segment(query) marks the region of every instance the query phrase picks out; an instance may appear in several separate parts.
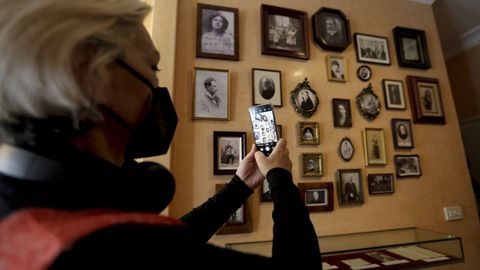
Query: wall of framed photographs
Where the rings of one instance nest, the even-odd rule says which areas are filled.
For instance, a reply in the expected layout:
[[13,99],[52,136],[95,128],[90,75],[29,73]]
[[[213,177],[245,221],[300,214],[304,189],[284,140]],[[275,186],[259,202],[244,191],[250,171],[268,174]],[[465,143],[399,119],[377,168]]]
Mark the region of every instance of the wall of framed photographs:
[[[261,3],[253,0],[243,1],[203,0],[202,4],[234,8],[238,14],[238,60],[202,57],[197,57],[198,37],[197,0],[179,0],[178,5],[178,18],[175,49],[171,51],[175,56],[174,99],[179,119],[171,156],[171,167],[177,181],[177,190],[169,212],[173,217],[182,215],[215,193],[215,185],[228,182],[231,176],[214,174],[214,131],[246,132],[247,153],[254,140],[247,109],[255,103],[252,87],[262,87],[252,85],[253,70],[266,70],[280,75],[273,80],[281,80],[281,97],[276,97],[275,114],[283,136],[288,141],[295,182],[304,184],[333,183],[333,211],[311,212],[311,218],[318,235],[326,235],[414,226],[461,236],[464,240],[466,267],[480,264],[475,245],[480,241],[479,226],[459,131],[457,118],[432,12],[430,6],[403,0],[378,1],[374,0],[315,1],[265,0],[264,4],[306,12],[308,39],[303,43],[290,43],[290,47],[283,47],[275,42],[264,44],[269,54],[262,54],[262,34]],[[228,90],[229,98],[228,119],[193,119],[195,90],[195,69],[228,70]],[[336,47],[337,51],[326,51],[313,40],[311,16],[323,7],[341,10],[349,20],[352,41],[345,47]],[[430,87],[441,94],[443,124],[413,123],[407,76],[436,78],[439,82]],[[397,26],[424,30],[428,48],[430,68],[424,70],[426,63],[417,64],[419,68],[400,67],[396,54],[393,30]],[[252,218],[252,229],[251,233],[220,235],[211,240],[218,244],[272,239],[271,213],[273,205],[262,198],[259,189],[249,200],[248,216]],[[290,103],[290,93],[306,78],[318,98],[318,107],[308,119],[301,116]],[[380,63],[365,62],[371,57],[355,47],[354,33],[361,34],[359,43],[377,36],[389,53],[388,63],[379,53]],[[368,157],[370,162],[366,166],[363,133],[368,129],[382,129],[384,145],[380,158]],[[366,110],[369,115],[375,115],[374,121],[364,118],[357,108],[357,96],[370,84],[380,103],[380,113]],[[363,190],[362,194],[350,198],[362,198],[353,202],[347,197],[338,196],[337,173],[359,179]],[[350,100],[351,122],[345,127],[333,121],[333,99]],[[402,103],[391,102],[387,109],[383,87],[385,79],[387,85],[397,85],[402,82],[406,108],[402,109]],[[301,144],[300,122],[318,122],[318,144]],[[451,205],[462,205],[465,217],[464,221],[444,222],[442,208]],[[403,172],[398,178],[394,160],[399,164],[421,164],[421,176]],[[392,126],[399,127],[402,123],[413,132],[414,140],[405,142],[400,135],[394,140]],[[321,160],[321,173],[305,173],[308,154]],[[340,59],[346,76],[333,81],[332,65],[326,64],[333,59]],[[366,64],[370,69],[370,78],[365,81],[357,76],[357,68]],[[352,157],[349,149],[340,150],[339,143],[347,137],[354,149]],[[439,116],[418,103],[419,116]],[[384,183],[388,188],[373,189],[370,195],[369,180]],[[421,96],[426,86],[414,84],[414,88]],[[300,51],[303,58],[288,53],[288,50]],[[326,195],[328,190],[319,185],[312,185]],[[415,60],[418,55],[403,55],[406,60]],[[309,46],[308,59],[305,59],[305,46]],[[314,192],[304,194],[313,201]],[[371,99],[365,93],[360,98],[367,100]],[[394,182],[391,190],[388,182]],[[301,22],[301,14],[296,17]]]

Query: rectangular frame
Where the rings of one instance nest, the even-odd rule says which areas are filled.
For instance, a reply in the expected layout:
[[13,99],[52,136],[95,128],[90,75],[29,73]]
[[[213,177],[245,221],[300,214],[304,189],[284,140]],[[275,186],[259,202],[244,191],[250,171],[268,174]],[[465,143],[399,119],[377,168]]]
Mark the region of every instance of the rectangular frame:
[[421,30],[414,29],[401,27],[395,27],[393,30],[394,39],[397,55],[398,62],[400,67],[405,67],[423,69],[429,69],[431,66],[430,59],[427,46],[426,39],[425,31]]
[[392,133],[394,144],[394,148],[399,149],[413,149],[414,147],[413,131],[411,121],[408,119],[399,119],[393,118],[395,119],[391,119],[391,123]]
[[[298,183],[298,188],[299,188],[302,200],[305,204],[310,212],[315,212],[334,211],[334,202],[333,197],[334,193],[333,188],[333,182],[314,182],[312,183]],[[320,197],[315,198],[314,192]],[[323,195],[323,200],[322,197],[322,193]]]
[[387,165],[386,157],[385,138],[385,134],[384,129],[374,128],[365,128],[362,133],[364,154],[365,162],[366,166],[377,165]]
[[362,184],[361,169],[338,169],[337,174],[337,187],[340,205],[363,204],[364,202],[363,188]]
[[[343,128],[351,128],[352,126],[352,120],[351,113],[350,100],[348,99],[341,99],[333,98],[332,101],[332,105],[333,119],[334,127]],[[339,106],[343,104],[343,109]],[[345,112],[342,111],[345,110]]]
[[389,194],[394,193],[394,178],[393,174],[368,174],[367,178],[368,180],[368,186],[369,194],[373,195],[378,194]]
[[413,177],[419,177],[422,175],[419,155],[396,155],[394,156],[394,160],[396,171],[396,176],[400,178]]
[[319,128],[319,123],[317,122],[299,122],[298,125],[298,132],[299,144],[302,145],[319,145],[320,143]]
[[[196,57],[230,60],[239,61],[239,30],[238,9],[234,8],[197,3],[197,25],[196,48]],[[214,29],[213,24],[213,20],[216,18],[221,18],[222,22],[221,26],[217,29]]]
[[[327,67],[327,76],[329,81],[344,82],[348,81],[347,80],[347,67],[344,56],[327,55],[326,57],[327,59],[326,63]],[[338,67],[336,72],[333,68],[334,64]]]
[[439,83],[438,79],[432,78],[412,76],[408,75],[407,78],[407,85],[409,92],[413,123],[445,124],[445,118]]
[[229,70],[217,69],[210,69],[195,67],[194,84],[192,119],[223,120],[230,120],[230,74]]
[[[247,233],[251,233],[253,230],[253,224],[251,216],[249,209],[251,209],[251,204],[250,200],[248,200],[233,214],[232,214],[221,229],[216,232],[217,235],[232,234]],[[218,193],[223,187],[224,189],[225,184],[215,184],[215,193]],[[231,222],[233,215],[237,215],[242,218],[237,221]]]
[[252,100],[253,105],[256,105],[269,103],[276,107],[282,107],[282,90],[281,71],[277,70],[260,69],[252,68]]
[[267,180],[265,179],[262,183],[261,187],[260,198],[261,202],[272,202],[273,200],[270,188],[269,189],[269,184]]
[[214,131],[213,135],[214,153],[214,175],[234,175],[238,167],[241,160],[245,157],[246,149],[246,132],[215,131]]
[[384,94],[385,104],[386,108],[390,110],[406,110],[406,104],[404,90],[403,82],[399,80],[384,79],[382,82]]
[[324,175],[323,162],[323,157],[322,153],[303,153],[301,157],[302,157],[302,176],[305,177],[321,177]]
[[358,62],[372,63],[374,64],[391,65],[391,60],[388,45],[388,39],[385,37],[371,35],[359,33],[355,33],[354,37],[357,59]]
[[309,43],[308,23],[307,14],[306,12],[290,9],[262,4],[261,9],[262,54],[304,59],[308,60],[310,56]]

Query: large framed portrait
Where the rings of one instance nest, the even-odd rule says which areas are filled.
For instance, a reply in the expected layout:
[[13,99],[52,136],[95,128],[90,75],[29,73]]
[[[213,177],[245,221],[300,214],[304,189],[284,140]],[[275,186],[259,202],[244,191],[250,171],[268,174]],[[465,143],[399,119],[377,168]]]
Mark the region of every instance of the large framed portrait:
[[362,134],[363,140],[364,152],[365,158],[365,162],[366,166],[377,165],[386,165],[385,138],[383,129],[373,128],[365,128]]
[[244,158],[246,151],[246,132],[215,131],[214,132],[214,175],[234,175],[239,165],[240,161]]
[[313,39],[322,49],[327,50],[341,52],[345,50],[351,42],[351,37],[349,21],[342,11],[335,9],[321,7],[312,17]]
[[391,122],[392,133],[394,142],[394,148],[399,149],[410,149],[414,148],[413,132],[411,122],[409,119],[392,119]]
[[386,37],[377,36],[358,33],[355,33],[354,36],[356,50],[357,60],[359,62],[364,62],[378,64],[386,65],[390,65],[391,62],[388,45],[388,41]]
[[374,92],[372,87],[370,83],[367,87],[362,89],[360,93],[356,97],[356,102],[357,108],[363,118],[370,122],[376,119],[376,118],[380,112],[381,105],[380,101],[378,97]]
[[355,151],[355,149],[352,142],[348,137],[344,137],[340,142],[337,151],[341,159],[346,162],[349,162],[352,158]]
[[226,120],[230,120],[230,79],[229,81],[230,74],[228,70],[197,68],[195,70],[193,108],[193,112],[192,119]]
[[332,98],[332,103],[333,119],[334,127],[344,128],[348,128],[352,127],[352,120],[351,115],[350,100],[348,99],[338,99],[334,98],[333,100]]
[[394,80],[384,79],[382,84],[383,86],[384,95],[385,101],[385,106],[387,109],[398,110],[404,110],[406,109],[406,105],[404,91],[403,82],[398,80]]
[[301,197],[310,212],[314,212],[333,211],[334,207],[333,192],[333,182],[313,182],[311,183],[298,183],[298,187],[300,191]]
[[369,194],[373,195],[378,194],[390,194],[394,192],[394,185],[393,174],[368,174],[368,186]]
[[438,79],[413,76],[407,76],[407,86],[409,93],[411,104],[412,118],[415,124],[416,123],[445,124],[445,117]]
[[337,185],[338,189],[339,201],[341,205],[359,204],[363,204],[364,200],[361,173],[361,169],[339,169],[337,172]]
[[[220,230],[218,230],[216,234],[221,235],[228,234],[249,233],[253,231],[253,224],[251,216],[249,209],[251,209],[251,202],[248,200],[234,212],[229,216],[224,225]],[[226,186],[224,184],[215,184],[215,192],[217,193]]]
[[252,90],[253,104],[256,105],[269,103],[276,107],[282,107],[282,91],[281,76],[281,72],[277,70],[257,69],[253,68],[252,71]]
[[394,156],[394,160],[396,171],[396,173],[397,177],[401,178],[410,177],[420,177],[422,173],[421,174],[420,160],[418,155],[396,155]]
[[344,57],[340,56],[335,56],[329,55],[326,62],[327,64],[327,71],[328,79],[329,81],[346,82],[347,80],[347,69],[346,64],[344,60]]
[[401,27],[394,27],[393,32],[394,38],[397,55],[399,66],[404,67],[416,68],[421,69],[428,69],[431,67],[429,54],[427,46],[426,39],[425,31],[421,30],[414,29]]
[[197,31],[196,56],[198,57],[231,60],[239,61],[239,34],[238,27],[239,23],[238,18],[238,9],[197,3]]
[[323,169],[323,155],[320,153],[303,153],[302,156],[302,176],[305,177],[319,177],[323,176],[324,172]]
[[291,103],[297,113],[301,115],[304,118],[308,118],[312,116],[316,111],[319,104],[319,100],[315,91],[310,87],[309,82],[306,77],[305,80],[297,85],[295,89],[291,91],[290,103]]
[[302,145],[319,145],[320,143],[319,128],[319,123],[317,122],[299,122],[298,125],[298,132],[299,144]]
[[304,59],[309,59],[310,54],[309,47],[309,38],[306,12],[290,9],[262,4],[261,9],[262,19],[262,23],[261,27],[262,31],[262,54],[288,57]]

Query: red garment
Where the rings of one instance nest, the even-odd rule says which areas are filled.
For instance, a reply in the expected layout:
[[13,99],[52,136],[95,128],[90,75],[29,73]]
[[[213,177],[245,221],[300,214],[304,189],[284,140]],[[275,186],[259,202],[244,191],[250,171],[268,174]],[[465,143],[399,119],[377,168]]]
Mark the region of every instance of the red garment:
[[79,211],[67,211],[42,208],[27,208],[18,211],[2,220],[0,224],[0,270],[38,270],[47,269],[61,253],[69,248],[78,240],[92,233],[108,227],[124,224],[169,225],[184,225],[180,220],[148,213],[130,213],[107,209],[95,209]]

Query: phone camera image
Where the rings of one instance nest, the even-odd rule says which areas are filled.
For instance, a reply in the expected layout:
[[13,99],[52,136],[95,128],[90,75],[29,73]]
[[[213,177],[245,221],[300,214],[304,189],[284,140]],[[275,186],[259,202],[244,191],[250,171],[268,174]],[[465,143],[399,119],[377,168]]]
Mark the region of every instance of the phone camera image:
[[276,123],[273,108],[273,106],[269,104],[265,105],[261,105],[255,106],[249,108],[250,117],[253,130],[253,133],[257,149],[264,153],[267,157],[272,151],[278,141],[278,137],[276,131]]

